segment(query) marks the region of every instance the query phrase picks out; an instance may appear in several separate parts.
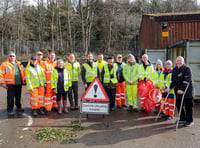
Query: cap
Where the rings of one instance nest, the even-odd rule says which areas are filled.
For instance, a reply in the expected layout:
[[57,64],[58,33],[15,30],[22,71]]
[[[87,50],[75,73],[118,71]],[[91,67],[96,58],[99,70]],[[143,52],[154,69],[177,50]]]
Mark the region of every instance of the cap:
[[108,59],[114,59],[114,57],[113,56],[109,56],[109,57],[106,58]]
[[118,53],[117,58],[121,58],[120,57],[122,58],[122,55],[120,53],[119,55]]
[[160,64],[163,65],[162,61],[159,59],[157,59],[156,64],[156,65]]
[[172,61],[170,60],[168,60],[164,63],[166,64],[170,64],[172,67]]
[[44,54],[40,51],[36,52],[37,55],[42,55]]
[[36,56],[32,56],[31,59],[32,60],[37,60]]

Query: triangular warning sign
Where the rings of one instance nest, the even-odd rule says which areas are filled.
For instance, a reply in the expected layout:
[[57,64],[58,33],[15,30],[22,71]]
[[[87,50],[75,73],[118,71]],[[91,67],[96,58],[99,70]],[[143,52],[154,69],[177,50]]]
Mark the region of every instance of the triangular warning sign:
[[95,78],[88,88],[85,92],[81,99],[84,100],[100,101],[108,102],[109,100],[109,99],[101,83],[98,78]]

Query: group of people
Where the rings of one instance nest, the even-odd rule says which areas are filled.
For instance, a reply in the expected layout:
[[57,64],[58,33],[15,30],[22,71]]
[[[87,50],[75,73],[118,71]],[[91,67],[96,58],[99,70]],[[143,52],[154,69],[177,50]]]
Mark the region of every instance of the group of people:
[[[124,64],[122,55],[118,54],[116,58],[116,63],[113,56],[107,57],[107,61],[104,61],[104,55],[99,53],[97,62],[94,61],[93,53],[89,53],[87,56],[87,60],[81,67],[80,63],[75,60],[75,56],[73,53],[69,55],[68,59],[65,63],[62,59],[55,60],[55,52],[51,52],[44,62],[42,61],[43,53],[38,51],[35,56],[32,56],[26,68],[18,61],[16,60],[16,56],[14,52],[10,52],[7,61],[2,63],[0,69],[0,82],[3,87],[7,89],[7,107],[8,115],[14,115],[14,96],[15,98],[15,103],[17,107],[17,112],[22,112],[24,111],[21,106],[21,92],[22,84],[26,84],[28,90],[30,90],[30,102],[32,109],[32,114],[35,116],[40,115],[49,114],[55,107],[58,111],[58,114],[68,113],[67,106],[67,96],[68,94],[70,105],[70,110],[79,110],[78,101],[78,80],[80,73],[82,79],[85,91],[96,77],[101,81],[109,98],[110,110],[114,111],[116,106],[120,109],[123,107],[127,108],[127,111],[132,111],[139,112],[137,103],[138,93],[137,86],[139,81],[144,81],[151,80],[156,88],[157,86],[162,92],[162,99],[156,104],[155,113],[162,109],[162,117],[168,120],[172,119],[174,115],[175,106],[177,106],[179,113],[181,108],[182,110],[180,119],[180,123],[189,126],[193,125],[193,89],[191,69],[185,65],[183,57],[179,56],[176,60],[177,67],[173,68],[172,61],[168,60],[166,61],[164,67],[160,58],[156,62],[156,67],[150,62],[146,54],[142,55],[142,63],[140,64],[136,63],[135,57],[131,54],[128,55],[128,62]],[[146,98],[140,97],[141,111],[144,111],[144,102]],[[181,101],[183,93],[185,95],[183,104],[186,107],[180,108]],[[128,103],[126,103],[126,92]],[[190,87],[186,90],[187,85]]]

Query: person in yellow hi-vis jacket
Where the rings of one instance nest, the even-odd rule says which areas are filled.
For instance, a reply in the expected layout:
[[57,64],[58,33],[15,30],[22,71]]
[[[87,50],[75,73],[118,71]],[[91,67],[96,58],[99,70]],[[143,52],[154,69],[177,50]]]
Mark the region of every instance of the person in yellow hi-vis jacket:
[[140,74],[140,68],[139,64],[136,63],[135,58],[132,54],[129,54],[128,57],[128,62],[124,67],[123,72],[123,76],[126,82],[126,88],[128,100],[128,104],[129,106],[127,110],[128,111],[133,111],[138,112],[137,99],[137,85]]
[[[51,90],[52,88],[55,93],[56,93],[58,109],[58,114],[62,114],[62,109],[64,113],[68,113],[67,106],[67,92],[69,88],[69,82],[70,76],[69,71],[67,71],[64,67],[64,61],[61,59],[60,58],[57,62],[57,66],[56,66],[54,71],[52,72],[51,79]],[[63,106],[62,108],[61,96],[63,97]]]
[[[140,80],[144,80],[146,82],[147,79],[149,79],[153,81],[154,77],[154,67],[151,63],[148,58],[148,55],[146,54],[145,53],[142,57],[142,64],[140,64],[140,70],[141,74],[140,76]],[[144,100],[147,98],[141,98],[140,96],[141,110],[142,111],[144,111]]]
[[[172,82],[171,80],[172,78],[172,72],[173,70],[172,65],[172,61],[168,60],[165,63],[165,68],[164,68],[161,80],[163,92],[162,95],[162,99],[163,103],[161,105],[164,103],[165,98],[167,95],[167,89],[169,89]],[[176,99],[174,89],[171,89],[169,93],[168,97],[166,101],[162,111],[164,114],[165,115],[161,116],[167,120],[171,120],[173,117],[175,111],[175,107]]]
[[116,89],[119,77],[119,74],[117,66],[114,62],[114,58],[115,57],[111,56],[106,59],[108,59],[108,63],[105,65],[104,65],[101,75],[103,85],[106,92],[109,98],[110,108],[111,111],[114,111],[115,109],[115,99]]
[[102,53],[101,53],[99,54],[98,55],[98,60],[96,62],[98,66],[100,75],[101,77],[101,73],[105,64],[108,62],[104,61],[104,57]]
[[[159,59],[157,59],[156,64],[155,70],[154,73],[153,85],[160,89],[161,89],[162,85],[161,81],[163,69],[163,64],[161,60]],[[158,113],[160,109],[162,101],[161,99],[160,101],[156,103],[155,109],[155,113]]]
[[[78,110],[78,82],[79,78],[78,78],[80,74],[81,71],[80,64],[79,62],[75,60],[75,55],[72,53],[71,53],[68,58],[68,60],[64,65],[65,69],[69,71],[71,79],[69,81],[69,90],[68,94],[70,105],[70,110],[74,110],[74,109]],[[73,92],[73,97],[72,95]]]
[[41,66],[39,65],[37,65],[37,58],[34,56],[32,56],[30,60],[30,64],[26,67],[26,81],[27,89],[30,90],[30,94],[31,98],[30,97],[30,102],[32,109],[32,115],[34,116],[38,116],[37,111],[39,108],[39,112],[42,116],[43,115],[45,114],[43,109],[44,105],[44,90],[46,86],[46,80],[44,72]]

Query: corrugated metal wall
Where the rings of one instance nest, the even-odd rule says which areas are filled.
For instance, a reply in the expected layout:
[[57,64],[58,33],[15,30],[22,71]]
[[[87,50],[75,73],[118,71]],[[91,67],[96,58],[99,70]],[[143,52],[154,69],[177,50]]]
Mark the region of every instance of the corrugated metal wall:
[[[165,21],[156,21],[155,22],[154,17],[150,16],[149,17],[145,16],[143,16],[140,33],[139,47],[143,50],[147,48],[168,48],[166,47],[182,40],[186,41],[187,40],[199,40],[200,38],[200,17],[199,20],[188,20],[170,21],[171,20]],[[168,31],[169,33],[169,37],[162,37],[162,31]],[[162,28],[162,26],[164,22],[167,22],[168,23],[168,27],[165,29]]]

